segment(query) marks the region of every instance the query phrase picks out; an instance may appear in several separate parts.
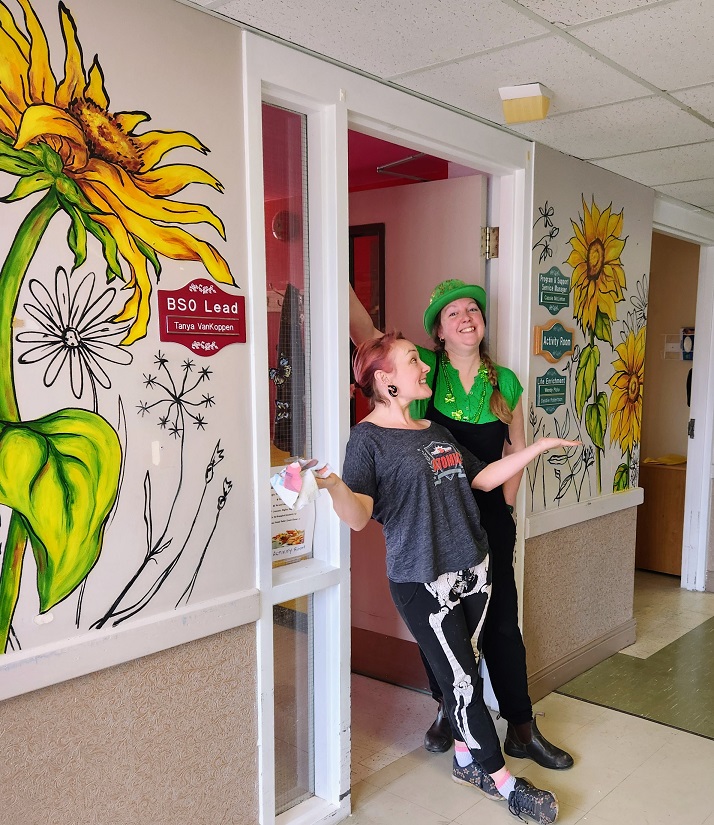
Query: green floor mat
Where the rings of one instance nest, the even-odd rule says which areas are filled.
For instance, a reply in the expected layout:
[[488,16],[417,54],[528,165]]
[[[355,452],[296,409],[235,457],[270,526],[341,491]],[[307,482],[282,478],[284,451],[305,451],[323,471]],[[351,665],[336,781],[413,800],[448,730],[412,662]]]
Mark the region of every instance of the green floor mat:
[[635,715],[703,736],[714,739],[714,618],[707,620],[645,660],[620,653],[613,656],[560,687],[557,692],[562,694]]

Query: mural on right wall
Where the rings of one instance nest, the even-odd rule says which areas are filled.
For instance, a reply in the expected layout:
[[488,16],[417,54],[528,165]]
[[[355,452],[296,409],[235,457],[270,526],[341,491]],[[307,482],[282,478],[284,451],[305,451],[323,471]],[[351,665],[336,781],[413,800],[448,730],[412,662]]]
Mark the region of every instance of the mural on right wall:
[[536,166],[536,210],[533,231],[534,298],[533,303],[534,348],[531,363],[532,382],[528,410],[529,439],[551,434],[582,440],[582,446],[539,457],[527,470],[529,506],[534,513],[637,487],[641,433],[648,282],[653,196],[648,189],[539,145]]

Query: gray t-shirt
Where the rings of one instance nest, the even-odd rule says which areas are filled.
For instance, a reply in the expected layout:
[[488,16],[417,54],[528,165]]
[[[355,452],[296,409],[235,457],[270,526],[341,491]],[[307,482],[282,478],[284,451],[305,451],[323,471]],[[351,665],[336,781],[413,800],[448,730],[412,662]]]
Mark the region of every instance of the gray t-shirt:
[[347,446],[342,478],[353,492],[368,495],[374,500],[373,518],[382,525],[387,549],[386,563],[388,578],[396,582],[433,582],[443,573],[462,570],[479,564],[488,553],[488,544],[470,483],[486,465],[465,449],[457,445],[451,434],[441,425],[431,422],[427,429],[411,430],[378,427],[367,421],[353,426]]

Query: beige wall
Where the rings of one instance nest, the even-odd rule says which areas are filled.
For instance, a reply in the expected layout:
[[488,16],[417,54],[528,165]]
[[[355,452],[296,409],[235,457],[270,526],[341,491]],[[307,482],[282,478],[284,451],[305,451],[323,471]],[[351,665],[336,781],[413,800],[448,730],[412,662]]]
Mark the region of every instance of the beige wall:
[[207,825],[254,825],[258,820],[255,625],[251,624],[0,703],[0,785],[3,789],[2,822],[23,825]]
[[526,541],[523,608],[523,623],[532,698],[536,700],[634,640],[633,601],[636,522],[635,507],[545,534]]
[[699,246],[685,241],[653,232],[650,274],[648,318],[645,365],[645,391],[644,395],[641,458],[656,457],[671,453],[686,455],[688,446],[687,425],[690,416],[686,401],[686,378],[692,362],[663,358],[664,335],[677,335],[682,327],[695,325],[695,321],[699,258]]

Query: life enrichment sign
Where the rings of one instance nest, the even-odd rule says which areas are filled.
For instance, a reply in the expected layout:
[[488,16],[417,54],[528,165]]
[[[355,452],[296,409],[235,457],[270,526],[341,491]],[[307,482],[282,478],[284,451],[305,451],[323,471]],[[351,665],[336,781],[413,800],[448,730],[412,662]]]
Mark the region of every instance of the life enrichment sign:
[[228,293],[213,282],[203,279],[196,279],[179,290],[158,290],[159,337],[162,342],[173,342],[181,344],[197,354],[210,356],[230,344],[246,342],[245,298]]

